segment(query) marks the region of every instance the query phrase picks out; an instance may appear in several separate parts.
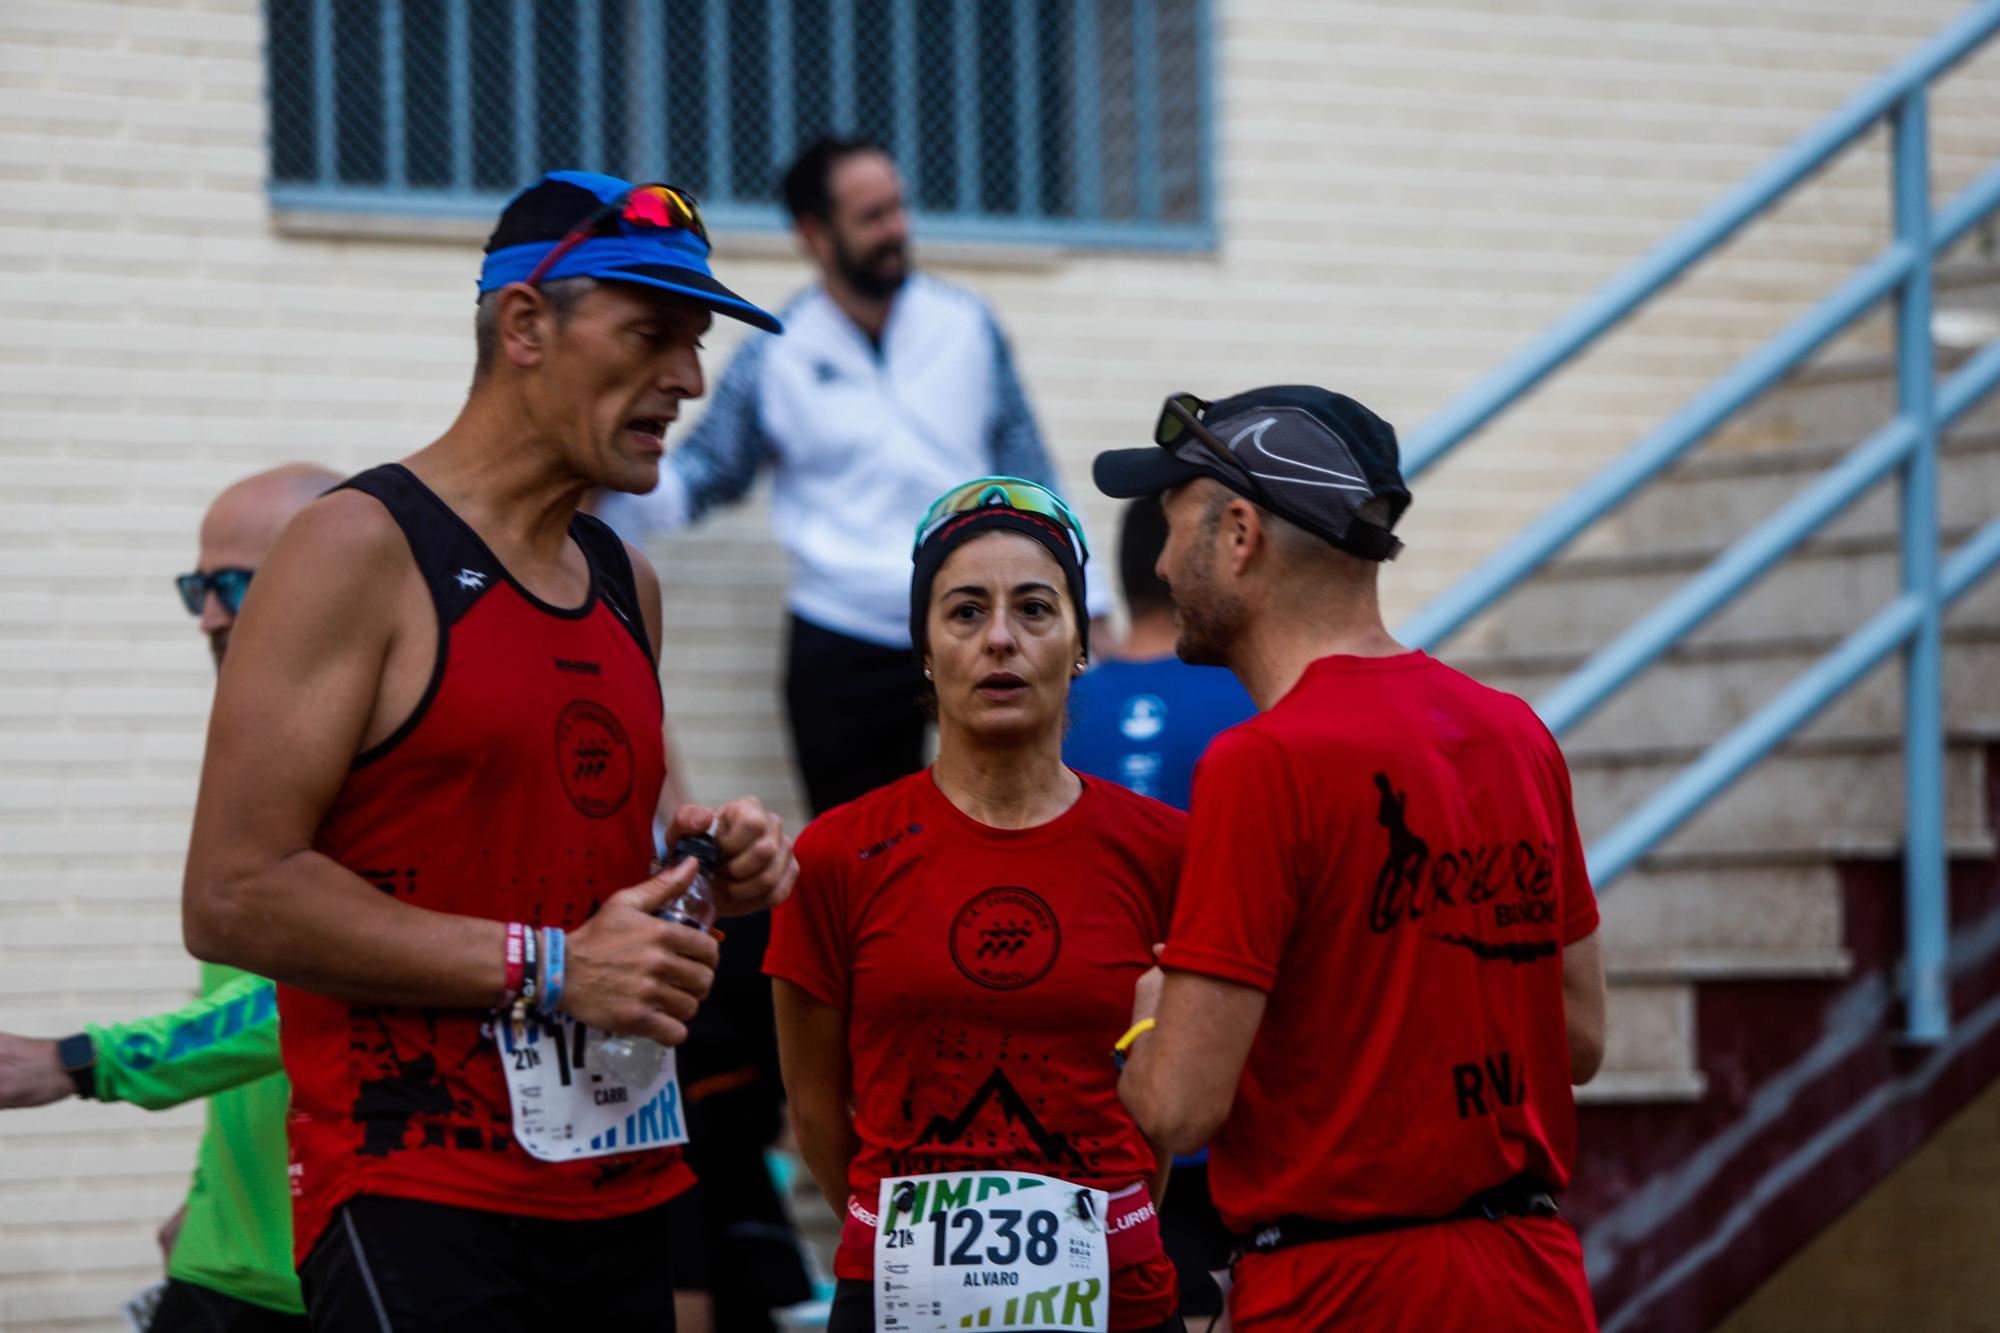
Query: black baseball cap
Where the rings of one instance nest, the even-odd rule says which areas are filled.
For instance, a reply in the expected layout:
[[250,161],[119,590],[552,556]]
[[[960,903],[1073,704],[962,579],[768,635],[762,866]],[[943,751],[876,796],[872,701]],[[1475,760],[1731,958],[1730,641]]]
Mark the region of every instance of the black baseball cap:
[[[1092,473],[1099,490],[1117,499],[1152,495],[1206,476],[1357,557],[1379,561],[1393,558],[1403,545],[1390,531],[1410,503],[1410,495],[1400,471],[1395,428],[1354,399],[1315,386],[1281,385],[1251,390],[1211,403],[1190,394],[1173,394],[1164,403],[1153,434],[1156,447],[1108,451],[1097,456]],[[1362,514],[1363,505],[1384,501],[1386,523]]]

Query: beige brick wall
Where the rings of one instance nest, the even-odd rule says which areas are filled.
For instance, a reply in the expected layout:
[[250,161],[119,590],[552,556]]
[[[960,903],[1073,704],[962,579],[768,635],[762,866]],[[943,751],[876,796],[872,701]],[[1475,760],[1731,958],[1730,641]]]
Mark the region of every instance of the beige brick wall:
[[[416,448],[447,421],[464,389],[475,247],[456,242],[304,236],[275,229],[262,192],[261,23],[254,0],[0,3],[0,648],[0,1029],[52,1033],[177,1002],[194,976],[179,947],[175,897],[212,672],[166,580],[191,560],[195,522],[209,494],[240,473],[292,457],[351,469]],[[1350,390],[1408,428],[1964,7],[1960,0],[1548,0],[1499,6],[1474,0],[1218,0],[1222,248],[1210,256],[1001,255],[939,265],[995,301],[1074,490],[1097,448],[1138,440],[1161,393],[1303,377]],[[1413,551],[1391,574],[1392,606],[1406,611],[1879,244],[1887,229],[1880,137],[1424,487],[1407,528]],[[114,1303],[156,1271],[149,1233],[183,1188],[197,1116],[92,1106],[0,1115],[0,1327],[109,1326]],[[697,791],[755,790],[796,812],[774,700],[781,566],[757,505],[657,549],[669,593],[669,691]],[[1956,188],[2000,149],[2000,57],[1986,56],[1948,83],[1936,105],[1940,189]],[[804,276],[774,245],[724,241],[722,267],[755,298],[780,302]],[[1083,494],[1102,530],[1112,507]]]

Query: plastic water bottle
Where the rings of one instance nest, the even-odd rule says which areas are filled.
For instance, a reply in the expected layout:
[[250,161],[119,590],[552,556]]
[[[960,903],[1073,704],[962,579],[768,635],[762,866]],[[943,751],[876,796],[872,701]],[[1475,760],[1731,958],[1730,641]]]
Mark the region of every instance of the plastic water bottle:
[[[710,835],[694,834],[679,840],[670,851],[670,864],[691,857],[698,863],[695,874],[685,891],[658,914],[662,920],[707,932],[716,920],[718,901],[711,878],[721,860],[720,848]],[[650,1038],[614,1034],[598,1043],[588,1057],[588,1065],[607,1077],[634,1088],[647,1085],[660,1075],[667,1049]]]

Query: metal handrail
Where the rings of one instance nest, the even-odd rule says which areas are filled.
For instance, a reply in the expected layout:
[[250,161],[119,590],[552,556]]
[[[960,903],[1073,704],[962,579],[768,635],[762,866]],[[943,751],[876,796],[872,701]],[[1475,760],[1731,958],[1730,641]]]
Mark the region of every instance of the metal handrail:
[[1581,720],[1891,471],[1899,472],[1902,594],[1693,763],[1589,850],[1591,878],[1602,889],[1893,651],[1904,655],[1905,867],[1907,1036],[1919,1042],[1942,1041],[1950,1026],[1944,973],[1948,940],[1943,813],[1942,616],[1945,608],[2000,564],[2000,519],[1983,527],[1946,565],[1939,561],[1937,435],[2000,383],[2000,342],[1987,347],[1937,390],[1931,336],[1932,262],[2000,204],[2000,163],[1934,214],[1930,204],[1928,96],[1929,85],[2000,31],[2000,0],[1984,0],[1951,26],[1419,429],[1405,452],[1407,474],[1420,474],[1614,327],[1881,120],[1892,124],[1894,240],[1886,249],[1398,630],[1406,642],[1428,648],[1453,634],[1884,298],[1897,296],[1898,415],[1539,700],[1537,709],[1557,735]]

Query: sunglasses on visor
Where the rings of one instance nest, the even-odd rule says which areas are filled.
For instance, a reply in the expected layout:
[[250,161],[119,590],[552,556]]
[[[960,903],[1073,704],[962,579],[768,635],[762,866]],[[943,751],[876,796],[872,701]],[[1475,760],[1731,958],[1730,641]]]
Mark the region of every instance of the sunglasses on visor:
[[1088,561],[1088,549],[1080,520],[1058,496],[1039,484],[1019,478],[992,476],[972,480],[944,494],[932,504],[917,527],[912,553],[953,518],[990,509],[1009,509],[1051,521],[1070,537],[1080,564]]
[[203,612],[207,596],[211,590],[217,595],[225,609],[233,615],[239,611],[254,572],[248,568],[230,567],[205,574],[198,571],[178,575],[174,581],[189,615],[200,616]]
[[693,194],[667,184],[636,185],[608,201],[569,230],[523,280],[529,287],[537,284],[562,257],[597,234],[606,222],[615,220],[639,229],[668,230],[678,227],[691,232],[706,245],[711,243]]

